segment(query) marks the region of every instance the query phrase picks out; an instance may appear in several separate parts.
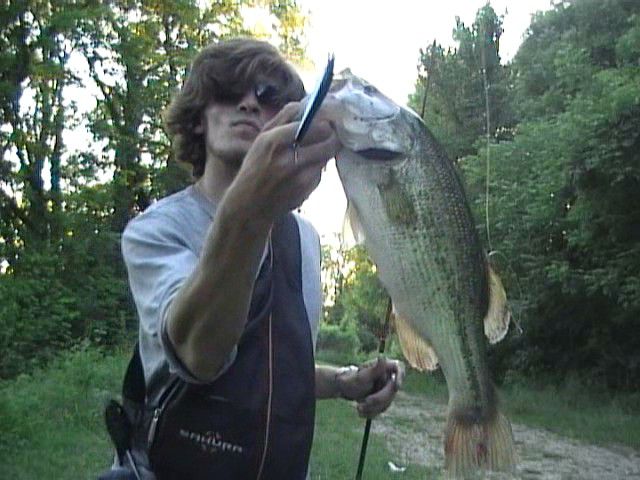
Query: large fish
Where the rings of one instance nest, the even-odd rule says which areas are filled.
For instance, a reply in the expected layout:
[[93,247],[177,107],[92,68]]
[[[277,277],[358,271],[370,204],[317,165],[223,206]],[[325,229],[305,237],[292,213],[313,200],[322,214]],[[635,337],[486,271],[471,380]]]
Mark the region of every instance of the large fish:
[[394,302],[396,328],[404,355],[412,366],[422,370],[432,370],[441,365],[449,390],[448,419],[444,434],[445,467],[451,476],[462,477],[479,469],[513,471],[515,463],[515,453],[510,423],[499,410],[496,392],[487,364],[485,333],[491,342],[499,341],[507,332],[510,317],[502,284],[489,266],[478,237],[462,185],[451,162],[418,116],[394,103],[366,81],[344,70],[334,81],[325,108],[334,121],[338,136],[344,147],[336,157],[336,165],[348,200],[352,226],[355,232],[363,234],[365,247],[377,267],[379,277]]

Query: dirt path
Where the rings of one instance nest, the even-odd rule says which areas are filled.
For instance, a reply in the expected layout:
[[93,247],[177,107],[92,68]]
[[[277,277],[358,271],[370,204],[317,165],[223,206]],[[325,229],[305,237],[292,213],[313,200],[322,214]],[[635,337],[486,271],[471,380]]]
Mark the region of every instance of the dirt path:
[[[615,448],[605,448],[581,443],[544,430],[513,424],[514,435],[519,456],[519,463],[516,476],[492,474],[488,477],[498,479],[514,478],[525,479],[566,480],[640,479],[640,453],[623,447]],[[373,432],[384,435],[389,449],[394,455],[393,462],[399,465],[416,464],[428,466],[443,466],[442,438],[441,433],[445,423],[446,406],[435,403],[425,405],[425,397],[419,397],[400,392],[394,404],[388,412],[373,422]],[[398,473],[393,477],[401,479],[402,475]]]

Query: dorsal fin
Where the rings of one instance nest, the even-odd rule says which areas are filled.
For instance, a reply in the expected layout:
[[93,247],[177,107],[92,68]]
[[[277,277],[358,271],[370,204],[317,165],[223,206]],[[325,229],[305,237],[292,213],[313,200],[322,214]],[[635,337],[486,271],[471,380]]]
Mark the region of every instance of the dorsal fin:
[[435,351],[429,342],[416,332],[411,323],[397,313],[394,308],[393,313],[393,317],[401,348],[406,359],[411,366],[421,371],[427,370],[432,371],[438,369],[438,359]]
[[500,279],[489,264],[488,267],[489,299],[489,307],[484,320],[484,331],[491,344],[496,343],[503,339],[508,331],[509,325],[511,318],[511,313],[508,307],[506,295],[504,288]]

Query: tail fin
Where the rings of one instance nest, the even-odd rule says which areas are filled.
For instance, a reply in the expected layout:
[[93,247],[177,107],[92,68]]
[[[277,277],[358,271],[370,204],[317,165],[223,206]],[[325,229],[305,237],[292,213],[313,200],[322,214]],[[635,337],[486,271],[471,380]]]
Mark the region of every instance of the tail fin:
[[489,416],[470,415],[467,413],[455,412],[450,416],[445,432],[445,466],[448,478],[466,478],[479,470],[504,471],[515,471],[516,454],[511,427],[508,419],[498,411]]

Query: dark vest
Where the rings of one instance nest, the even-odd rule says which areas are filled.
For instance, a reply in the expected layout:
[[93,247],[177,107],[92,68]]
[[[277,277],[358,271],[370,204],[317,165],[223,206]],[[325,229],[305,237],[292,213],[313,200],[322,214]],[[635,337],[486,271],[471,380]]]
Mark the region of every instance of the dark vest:
[[245,480],[259,478],[266,480],[284,479],[301,480],[306,476],[313,435],[315,407],[315,373],[311,332],[302,293],[301,250],[297,220],[289,213],[273,227],[270,250],[255,283],[248,321],[238,346],[236,359],[227,371],[209,385],[192,385],[175,378],[154,412],[156,419],[151,421],[149,456],[152,467],[158,479],[196,479]]

